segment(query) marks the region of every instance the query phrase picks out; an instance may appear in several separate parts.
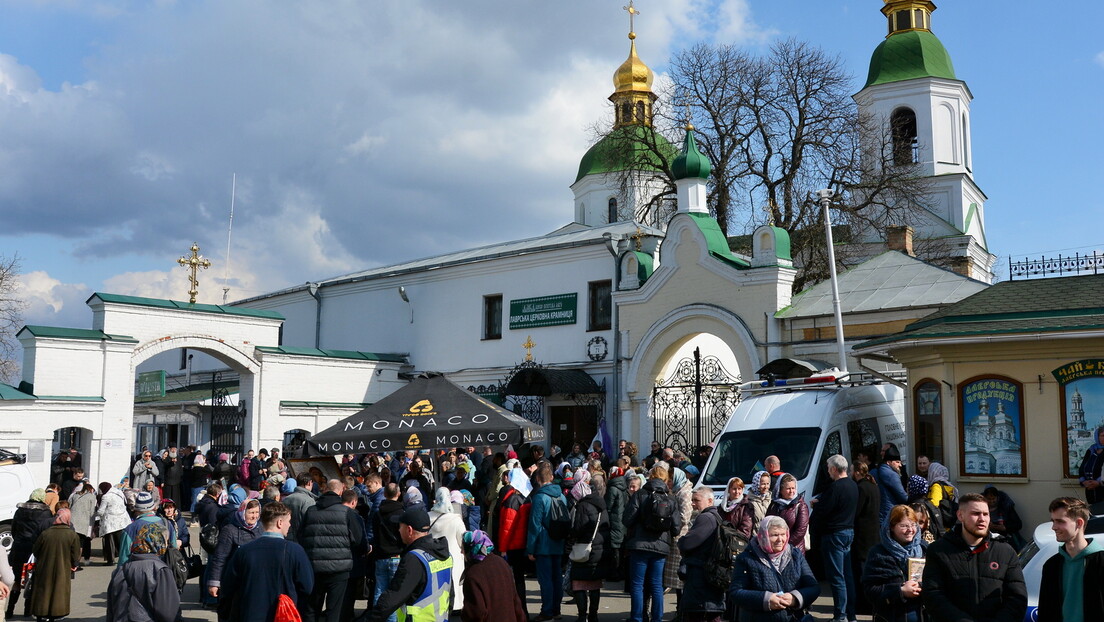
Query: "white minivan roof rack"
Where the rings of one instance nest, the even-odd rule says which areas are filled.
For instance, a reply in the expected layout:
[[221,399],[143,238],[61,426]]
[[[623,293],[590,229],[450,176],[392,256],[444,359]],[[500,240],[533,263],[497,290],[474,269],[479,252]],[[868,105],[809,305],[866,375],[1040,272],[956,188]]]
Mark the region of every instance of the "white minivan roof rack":
[[[871,374],[842,372],[835,367],[804,378],[768,379],[747,382],[740,385],[741,392],[760,392],[778,390],[813,389],[840,386],[851,386],[863,384],[881,384],[883,380]],[[895,379],[905,380],[908,376],[904,370],[885,372],[885,375]]]

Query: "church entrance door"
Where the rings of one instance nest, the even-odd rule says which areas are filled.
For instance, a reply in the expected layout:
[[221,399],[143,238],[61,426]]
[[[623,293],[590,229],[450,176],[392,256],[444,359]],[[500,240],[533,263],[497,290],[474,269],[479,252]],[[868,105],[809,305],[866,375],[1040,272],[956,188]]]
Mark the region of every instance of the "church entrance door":
[[570,453],[573,443],[578,442],[589,452],[591,441],[597,433],[599,416],[596,405],[569,405],[567,406],[550,406],[550,412],[551,428],[550,432],[551,442],[560,447],[564,455]]
[[692,356],[681,359],[669,377],[654,385],[652,397],[653,438],[660,441],[664,446],[682,450],[687,456],[692,456],[697,448],[711,442],[720,434],[740,399],[739,383],[741,378],[728,372],[718,357],[712,355],[702,356],[700,348],[695,346]]

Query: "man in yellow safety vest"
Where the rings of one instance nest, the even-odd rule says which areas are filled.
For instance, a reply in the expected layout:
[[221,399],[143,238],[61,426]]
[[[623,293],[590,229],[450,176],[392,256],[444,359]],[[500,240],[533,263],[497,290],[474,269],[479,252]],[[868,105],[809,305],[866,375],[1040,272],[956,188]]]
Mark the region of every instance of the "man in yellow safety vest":
[[368,622],[383,622],[397,610],[399,622],[447,622],[451,611],[451,578],[453,565],[446,540],[442,538],[432,538],[429,534],[431,523],[425,508],[419,505],[406,509],[399,521],[400,536],[406,548],[388,590],[382,593],[372,609],[368,611],[362,619]]

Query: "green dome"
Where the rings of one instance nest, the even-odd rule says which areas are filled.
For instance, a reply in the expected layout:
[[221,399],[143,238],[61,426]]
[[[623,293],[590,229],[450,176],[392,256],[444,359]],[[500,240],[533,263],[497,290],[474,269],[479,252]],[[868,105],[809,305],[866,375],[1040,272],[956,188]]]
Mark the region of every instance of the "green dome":
[[[637,169],[658,171],[663,170],[664,161],[669,162],[674,158],[677,152],[675,148],[667,139],[650,127],[634,124],[616,129],[601,139],[586,152],[580,162],[576,182],[588,175]],[[657,150],[663,154],[662,158],[654,152]]]
[[672,163],[672,172],[676,180],[694,177],[708,180],[711,170],[710,160],[697,149],[692,127],[686,130],[686,136],[682,152]]
[[917,78],[932,77],[951,79],[956,79],[949,54],[936,36],[927,30],[913,30],[896,33],[887,38],[875,49],[870,62],[868,77],[865,87]]

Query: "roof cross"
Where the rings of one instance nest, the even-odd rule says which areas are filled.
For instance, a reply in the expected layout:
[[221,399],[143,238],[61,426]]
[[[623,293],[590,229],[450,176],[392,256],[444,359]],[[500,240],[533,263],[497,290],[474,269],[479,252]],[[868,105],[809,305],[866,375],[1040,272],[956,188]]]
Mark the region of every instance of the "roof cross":
[[536,344],[531,340],[531,336],[527,336],[526,341],[521,346],[526,349],[526,356],[525,360],[528,362],[533,360],[532,354],[532,350]]
[[628,6],[623,6],[623,10],[625,10],[628,12],[630,19],[630,38],[635,33],[634,20],[635,16],[641,12],[639,10],[635,9],[633,0],[629,0]]
[[199,268],[207,269],[211,266],[211,262],[199,255],[199,247],[197,243],[193,243],[190,249],[192,254],[191,257],[184,256],[178,259],[178,264],[184,267],[190,271],[189,280],[191,285],[189,302],[195,305],[198,292],[198,288],[199,282],[197,278],[197,272]]

